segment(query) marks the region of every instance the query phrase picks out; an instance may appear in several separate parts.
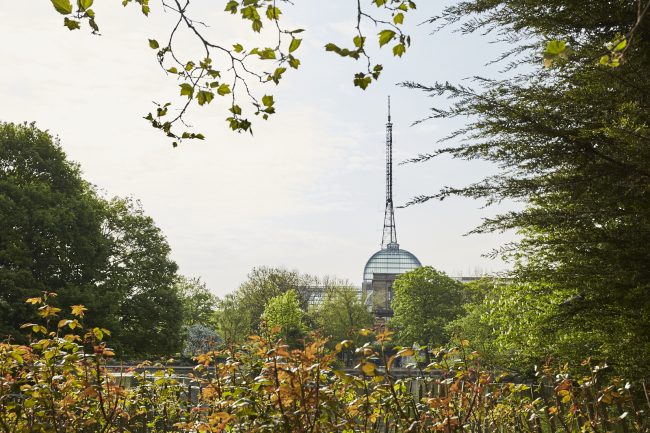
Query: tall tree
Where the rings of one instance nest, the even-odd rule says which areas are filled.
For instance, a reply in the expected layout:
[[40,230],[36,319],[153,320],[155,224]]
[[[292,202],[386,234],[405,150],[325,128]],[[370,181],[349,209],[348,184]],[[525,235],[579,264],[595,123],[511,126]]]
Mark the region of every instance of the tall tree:
[[34,125],[0,123],[0,312],[0,332],[3,338],[9,334],[20,340],[19,326],[31,317],[30,309],[25,308],[25,299],[43,290],[56,292],[85,293],[87,304],[97,309],[97,320],[107,319],[115,309],[108,301],[114,298],[113,287],[95,291],[94,281],[102,279],[101,272],[110,253],[110,244],[102,234],[101,225],[104,220],[104,208],[90,187],[81,177],[79,167],[66,160],[65,154],[48,133],[40,130]]
[[462,284],[429,266],[424,266],[400,275],[393,284],[394,297],[391,303],[394,315],[390,320],[388,326],[397,332],[397,340],[404,345],[410,345],[417,343],[421,345],[436,346],[446,344],[450,337],[446,329],[447,324],[459,316],[462,312],[464,290]]
[[[447,9],[441,18],[449,23],[461,22],[463,31],[493,31],[508,40],[511,48],[502,56],[513,60],[511,66],[527,65],[525,72],[511,73],[499,80],[476,79],[474,86],[458,86],[442,82],[431,85],[405,84],[435,95],[447,94],[454,101],[449,108],[433,108],[432,118],[468,117],[468,125],[447,138],[448,146],[416,159],[422,161],[443,153],[466,159],[481,158],[498,164],[500,173],[468,187],[448,188],[433,196],[416,198],[416,202],[456,195],[485,199],[491,204],[508,198],[525,202],[525,208],[488,219],[476,232],[513,229],[524,235],[522,241],[505,250],[516,262],[515,276],[523,282],[537,285],[536,294],[551,306],[554,326],[568,328],[573,335],[594,335],[592,330],[607,327],[617,338],[593,337],[579,355],[603,357],[618,368],[648,372],[646,359],[650,351],[650,209],[650,75],[650,28],[647,17],[649,1],[554,1],[498,0],[461,2]],[[543,341],[550,351],[558,341],[551,337]],[[566,314],[565,301],[572,300],[570,314]],[[567,298],[559,303],[556,295],[565,294]],[[538,331],[530,328],[531,337]]]
[[107,203],[108,213],[104,226],[105,235],[111,242],[111,253],[106,271],[105,284],[123,293],[123,297],[119,299],[119,326],[115,335],[125,352],[136,354],[166,354],[178,351],[181,345],[181,335],[184,311],[181,299],[175,287],[177,266],[170,258],[171,249],[160,229],[156,226],[152,218],[146,215],[139,203],[126,199],[116,198]]
[[164,237],[151,218],[146,216],[139,205],[131,200],[120,199],[104,200],[82,178],[78,166],[68,161],[59,144],[47,133],[32,125],[18,125],[1,123],[0,128],[0,312],[0,330],[3,335],[21,339],[20,324],[30,320],[32,313],[24,307],[24,300],[42,290],[56,292],[60,307],[83,303],[92,313],[86,317],[87,325],[101,325],[112,330],[115,337],[111,344],[128,353],[164,354],[178,350],[182,313],[178,297],[173,287],[177,266],[169,257],[170,248]]

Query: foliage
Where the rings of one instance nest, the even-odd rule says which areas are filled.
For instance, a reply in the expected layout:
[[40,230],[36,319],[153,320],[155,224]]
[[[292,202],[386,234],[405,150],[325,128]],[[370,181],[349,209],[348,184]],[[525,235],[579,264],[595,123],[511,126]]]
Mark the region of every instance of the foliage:
[[[102,278],[100,270],[104,265],[110,250],[109,242],[102,234],[103,209],[82,177],[78,166],[66,160],[65,154],[48,133],[38,129],[33,125],[18,125],[0,122],[0,335],[19,334],[16,330],[31,315],[24,303],[25,298],[37,295],[41,289],[86,293],[94,288],[94,282]],[[113,288],[108,287],[83,303],[97,308],[97,320],[113,325],[108,318],[113,307],[108,306],[106,300],[116,297]]]
[[[114,199],[108,203],[109,216],[104,228],[107,237],[111,240],[112,254],[109,260],[107,284],[118,288],[123,297],[112,300],[119,305],[119,328],[115,329],[115,337],[119,342],[120,351],[132,354],[165,354],[174,353],[180,349],[183,312],[180,300],[174,286],[177,266],[170,258],[171,249],[161,231],[155,224],[152,218],[145,215],[140,205],[130,200]],[[84,303],[81,299],[76,303]]]
[[[584,361],[582,374],[573,377],[561,367],[544,366],[533,383],[514,383],[503,376],[482,368],[476,353],[466,351],[466,343],[432,354],[436,361],[424,370],[414,370],[414,378],[397,378],[392,366],[397,358],[414,354],[411,349],[402,349],[393,356],[386,356],[391,337],[388,331],[373,337],[379,344],[377,350],[368,345],[357,348],[360,362],[353,373],[333,369],[337,350],[327,351],[322,340],[309,343],[302,349],[289,350],[286,345],[259,337],[251,337],[245,345],[225,351],[212,351],[197,357],[198,364],[190,378],[192,385],[184,384],[172,369],[160,367],[152,374],[147,363],[131,370],[134,380],[133,386],[126,386],[127,376],[111,375],[106,368],[106,360],[113,354],[103,341],[106,331],[98,328],[83,329],[83,307],[77,306],[71,319],[58,321],[58,331],[38,330],[39,337],[27,345],[0,343],[0,430],[4,433],[23,431],[106,433],[212,432],[231,431],[249,432],[374,433],[421,432],[428,431],[497,433],[505,431],[534,432],[648,432],[647,401],[650,397],[640,384],[602,377],[603,367]],[[53,310],[46,296],[29,300],[38,306],[43,320],[54,326],[59,311]]]
[[462,284],[429,266],[424,266],[400,275],[393,284],[393,298],[391,305],[395,315],[389,322],[389,327],[397,331],[397,340],[404,345],[411,345],[415,343],[427,344],[433,347],[443,345],[449,341],[450,336],[446,330],[446,325],[462,313],[462,308],[464,292]]
[[253,269],[248,275],[247,280],[240,285],[237,290],[226,296],[218,302],[217,317],[217,324],[220,333],[226,341],[241,342],[249,335],[261,331],[260,320],[266,306],[272,298],[283,294],[290,290],[295,290],[299,297],[300,307],[303,311],[307,310],[310,300],[315,294],[311,287],[320,286],[328,287],[340,284],[336,279],[320,281],[315,277],[305,274],[280,268],[259,267]]
[[[650,267],[650,197],[648,193],[650,158],[650,75],[650,27],[647,20],[638,20],[649,2],[623,1],[614,5],[607,1],[549,1],[502,0],[461,2],[448,8],[436,22],[459,23],[463,32],[493,32],[509,42],[503,60],[510,59],[510,73],[498,79],[474,79],[474,84],[461,86],[448,83],[406,84],[435,96],[446,95],[452,103],[432,108],[431,118],[468,117],[468,125],[443,140],[446,145],[413,161],[423,161],[442,154],[469,160],[477,158],[493,162],[499,167],[498,173],[469,186],[445,188],[436,195],[415,198],[414,203],[457,195],[485,200],[490,204],[512,199],[525,203],[516,210],[487,219],[475,232],[517,230],[523,239],[499,251],[515,262],[514,277],[526,284],[521,302],[533,293],[544,307],[548,337],[540,341],[546,354],[555,351],[569,333],[589,347],[592,355],[620,368],[647,372],[647,359],[650,348]],[[627,34],[624,61],[616,68],[599,64],[605,45]],[[564,51],[567,59],[557,58],[545,69],[540,54],[545,45],[554,55]],[[517,330],[535,340],[539,328]],[[549,38],[566,43],[564,49],[560,43],[548,47]],[[582,349],[574,352],[580,361]]]
[[58,293],[56,301],[59,309],[82,303],[95,312],[88,325],[97,327],[100,323],[114,330],[116,349],[129,353],[159,354],[173,352],[179,349],[182,314],[173,284],[177,267],[169,257],[170,249],[164,237],[151,218],[145,215],[138,203],[128,199],[104,200],[83,180],[78,166],[68,161],[59,144],[46,132],[41,131],[33,125],[20,125],[0,123],[0,312],[0,332],[2,336],[10,335],[22,342],[18,327],[33,314],[25,308],[23,298],[36,295],[41,289]]
[[222,343],[222,341],[220,337],[213,329],[200,324],[193,324],[187,329],[183,344],[183,356],[189,358],[202,354],[214,349]]
[[261,317],[264,323],[265,327],[275,333],[277,328],[277,334],[291,345],[295,346],[299,341],[305,337],[308,330],[305,320],[305,312],[301,309],[299,299],[296,291],[292,289],[283,294],[272,298],[267,304]]
[[217,331],[224,340],[227,345],[235,344],[245,340],[247,336],[252,334],[252,319],[239,303],[239,298],[238,293],[231,293],[218,300],[217,305],[217,309],[215,313],[215,319],[217,327]]
[[314,308],[311,312],[318,330],[333,343],[344,340],[353,340],[356,344],[360,329],[371,328],[373,324],[373,315],[369,312],[368,308],[365,304],[365,300],[354,287],[346,286],[334,286],[327,290],[321,304]]
[[182,276],[178,276],[175,285],[175,290],[177,291],[183,311],[183,326],[188,327],[199,324],[206,326],[212,326],[215,322],[215,311],[217,307],[218,299],[199,278],[189,278]]
[[[195,103],[199,106],[209,105],[216,97],[228,98],[226,120],[231,129],[238,132],[252,131],[252,122],[247,116],[240,100],[247,101],[254,114],[265,120],[275,112],[275,101],[273,95],[255,91],[256,87],[264,88],[272,83],[278,85],[288,68],[299,69],[300,63],[297,52],[302,45],[303,28],[284,28],[284,6],[290,7],[292,3],[287,0],[227,0],[221,4],[226,6],[222,13],[240,17],[254,33],[262,33],[268,26],[271,30],[264,34],[263,45],[246,47],[240,43],[230,44],[229,35],[223,34],[216,40],[210,38],[205,30],[208,20],[195,17],[190,12],[191,0],[160,0],[159,7],[176,17],[176,22],[162,43],[154,38],[148,40],[149,47],[154,50],[159,64],[163,71],[172,78],[183,101],[177,109],[171,102],[155,103],[156,109],[145,116],[152,126],[172,138],[174,147],[183,139],[204,139],[203,134],[186,131],[177,131],[177,127],[187,126],[184,117],[189,107]],[[411,39],[402,29],[406,14],[416,8],[415,2],[408,0],[374,0],[366,1],[356,0],[355,35],[348,48],[330,42],[325,45],[325,50],[355,60],[365,60],[365,68],[354,75],[353,84],[363,90],[381,75],[383,65],[371,63],[366,26],[378,27],[377,41],[380,48],[389,44],[395,57],[401,57],[410,45]],[[51,0],[55,10],[65,17],[63,23],[69,30],[79,30],[85,21],[95,35],[99,31],[92,0],[78,0],[75,8],[70,0]],[[123,0],[122,5],[137,4],[145,16],[149,15],[151,8],[150,0]],[[192,49],[182,50],[176,40],[185,38],[193,42]],[[375,14],[367,10],[367,5],[378,8]]]

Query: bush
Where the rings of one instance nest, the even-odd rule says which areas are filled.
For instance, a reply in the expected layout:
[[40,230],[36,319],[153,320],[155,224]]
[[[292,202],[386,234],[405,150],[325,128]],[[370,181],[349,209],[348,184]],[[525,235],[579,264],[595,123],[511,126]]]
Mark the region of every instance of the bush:
[[333,369],[338,351],[351,346],[349,341],[338,344],[334,350],[327,350],[323,340],[308,341],[302,349],[289,350],[282,342],[253,336],[243,346],[205,353],[195,358],[198,364],[186,383],[170,369],[162,368],[152,374],[143,365],[131,372],[136,383],[129,386],[125,376],[112,375],[105,365],[113,354],[103,340],[110,333],[97,327],[81,333],[84,307],[73,306],[71,319],[53,320],[60,311],[46,304],[44,297],[29,300],[37,305],[46,325],[30,324],[26,326],[35,337],[29,345],[0,344],[0,432],[17,432],[247,432],[410,432],[433,431],[456,432],[552,432],[649,431],[646,403],[648,396],[641,385],[602,376],[603,366],[583,362],[584,375],[571,376],[566,368],[541,367],[536,382],[516,383],[497,373],[482,369],[479,356],[474,352],[467,352],[468,342],[463,340],[456,347],[431,352],[434,362],[423,369],[414,369],[411,378],[398,378],[392,367],[396,359],[415,355],[411,348],[397,348],[396,355],[386,356],[391,337],[388,331],[375,335],[376,349],[369,344],[356,348],[359,363],[353,372]]

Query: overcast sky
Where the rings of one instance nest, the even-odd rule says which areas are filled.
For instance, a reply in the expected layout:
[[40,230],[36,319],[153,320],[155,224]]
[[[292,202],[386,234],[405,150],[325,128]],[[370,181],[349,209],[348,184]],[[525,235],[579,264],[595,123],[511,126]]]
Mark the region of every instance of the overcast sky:
[[[95,1],[102,37],[92,36],[87,30],[71,32],[62,26],[62,19],[47,0],[8,2],[1,10],[0,121],[33,121],[58,136],[69,158],[80,163],[85,177],[108,195],[136,197],[166,235],[182,274],[203,278],[219,296],[235,289],[255,265],[281,266],[317,275],[334,275],[359,285],[366,260],[380,247],[384,204],[384,139],[387,94],[392,96],[395,162],[435,149],[437,140],[465,122],[435,120],[411,127],[434,103],[445,103],[395,85],[402,80],[430,83],[436,80],[457,82],[472,75],[496,76],[498,67],[484,65],[501,50],[486,37],[461,35],[447,30],[432,36],[430,25],[410,26],[414,46],[400,61],[382,53],[375,58],[386,66],[382,78],[363,92],[352,86],[352,76],[362,66],[323,51],[326,42],[348,43],[354,33],[355,3],[349,0],[299,0],[283,14],[291,26],[306,28],[299,53],[302,63],[300,71],[289,71],[274,92],[278,113],[267,122],[254,124],[255,136],[229,132],[221,100],[216,99],[209,108],[191,112],[191,123],[208,137],[202,142],[188,142],[175,149],[141,117],[151,109],[151,100],[167,100],[177,93],[177,84],[158,69],[154,51],[148,47],[147,38],[165,39],[173,16],[162,12],[157,1],[152,1],[153,13],[147,19],[134,8],[123,9],[117,1]],[[511,234],[462,236],[497,210],[482,208],[483,203],[465,199],[453,199],[396,210],[398,242],[425,263],[454,275],[505,269],[506,264],[480,256],[512,238]],[[440,158],[425,164],[394,166],[394,197],[398,206],[416,195],[434,193],[444,185],[461,186],[495,170],[488,165]],[[240,20],[222,13],[222,1],[194,0],[194,14],[211,24],[210,35],[232,43],[250,38]],[[414,16],[407,15],[406,24],[414,24],[440,12],[442,1],[420,0]]]

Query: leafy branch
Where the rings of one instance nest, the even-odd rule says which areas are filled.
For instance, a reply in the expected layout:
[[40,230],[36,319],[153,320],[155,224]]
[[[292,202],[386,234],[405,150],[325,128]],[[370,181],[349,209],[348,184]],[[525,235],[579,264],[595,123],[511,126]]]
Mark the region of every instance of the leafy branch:
[[[227,98],[228,115],[225,119],[232,130],[238,132],[252,132],[251,113],[266,120],[275,112],[275,98],[253,86],[279,84],[288,68],[298,69],[301,63],[296,54],[303,40],[298,36],[304,29],[285,29],[280,22],[282,13],[279,3],[292,5],[291,0],[226,0],[224,12],[236,15],[249,24],[253,33],[261,33],[266,23],[270,23],[273,35],[265,38],[267,42],[274,41],[270,46],[245,47],[240,43],[229,45],[210,39],[204,31],[211,26],[190,14],[191,0],[159,0],[163,10],[176,14],[177,18],[164,44],[155,39],[148,39],[149,46],[156,51],[157,60],[164,72],[177,80],[181,97],[186,98],[179,106],[169,101],[155,104],[155,109],[144,117],[151,125],[173,140],[174,147],[186,139],[205,139],[204,134],[191,132],[186,119],[189,110],[194,106],[209,105],[217,96]],[[324,49],[357,60],[363,57],[367,64],[365,70],[355,74],[353,84],[365,90],[371,82],[378,79],[383,68],[380,64],[373,64],[367,50],[366,38],[362,30],[364,22],[379,27],[378,40],[380,48],[392,42],[393,56],[402,57],[412,40],[402,30],[405,13],[415,9],[415,2],[408,0],[371,0],[370,4],[390,14],[390,21],[362,8],[362,0],[357,0],[356,35],[353,39],[354,48],[341,48],[330,42]],[[55,9],[64,16],[64,25],[71,30],[81,29],[81,22],[86,21],[94,34],[100,34],[92,7],[95,0],[77,0],[75,9],[70,0],[51,0]],[[181,32],[190,35],[194,41],[193,47],[199,46],[203,54],[199,58],[186,55],[175,42]],[[136,4],[147,17],[151,9],[149,0],[123,0],[122,5]]]

